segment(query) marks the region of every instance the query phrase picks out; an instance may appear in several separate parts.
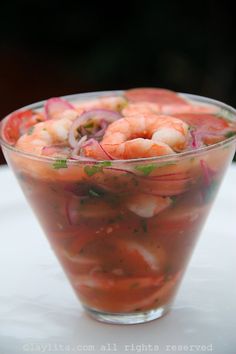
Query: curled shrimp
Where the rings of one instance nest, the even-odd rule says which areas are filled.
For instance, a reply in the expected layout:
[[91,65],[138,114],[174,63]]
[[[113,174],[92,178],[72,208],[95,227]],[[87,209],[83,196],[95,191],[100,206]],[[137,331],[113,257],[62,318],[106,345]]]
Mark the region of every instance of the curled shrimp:
[[[105,150],[115,158],[125,159],[141,157],[150,157],[171,154],[183,150],[186,145],[188,133],[188,125],[181,120],[170,116],[158,115],[153,114],[151,115],[144,115],[125,117],[110,124],[106,131],[101,144]],[[93,153],[88,146],[85,150],[86,156],[95,157]]]
[[55,144],[66,143],[68,139],[69,130],[71,126],[72,122],[69,118],[63,118],[58,120],[49,120],[36,124],[33,128],[31,132],[23,135],[19,138],[17,142],[16,147],[26,152],[33,153],[39,155],[43,155],[43,149],[48,146]]

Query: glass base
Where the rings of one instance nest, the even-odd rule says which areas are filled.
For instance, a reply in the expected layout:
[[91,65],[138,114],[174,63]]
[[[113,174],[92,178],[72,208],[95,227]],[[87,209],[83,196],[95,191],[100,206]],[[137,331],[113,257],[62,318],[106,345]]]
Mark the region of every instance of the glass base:
[[87,314],[96,320],[102,322],[113,324],[136,324],[143,323],[155,320],[163,316],[169,311],[169,307],[162,307],[155,309],[143,312],[123,313],[124,314],[118,313],[113,313],[101,312],[84,306],[84,310],[85,309]]

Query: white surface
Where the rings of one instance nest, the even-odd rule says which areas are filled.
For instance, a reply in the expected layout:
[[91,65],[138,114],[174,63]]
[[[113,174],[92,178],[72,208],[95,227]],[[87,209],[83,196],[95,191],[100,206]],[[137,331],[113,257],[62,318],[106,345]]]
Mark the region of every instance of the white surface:
[[236,354],[236,288],[235,284],[236,264],[236,166],[231,166],[227,174],[207,223],[204,229],[171,312],[163,318],[146,324],[127,326],[108,325],[96,322],[85,315],[51,250],[24,198],[11,172],[5,167],[0,168],[0,354],[31,353],[59,353],[63,352],[84,353],[102,353],[106,347],[107,352],[128,353],[149,352],[168,353],[181,353],[212,352],[216,354]]

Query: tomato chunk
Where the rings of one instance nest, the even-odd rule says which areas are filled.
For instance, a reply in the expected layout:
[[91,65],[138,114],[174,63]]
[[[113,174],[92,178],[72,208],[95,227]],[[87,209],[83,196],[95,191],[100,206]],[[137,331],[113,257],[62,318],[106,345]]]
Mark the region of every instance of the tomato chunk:
[[9,116],[4,125],[3,130],[3,137],[5,141],[11,145],[13,145],[16,143],[20,136],[24,134],[32,127],[37,123],[45,120],[45,118],[39,113],[32,110],[25,110],[23,111],[18,111],[14,112]]

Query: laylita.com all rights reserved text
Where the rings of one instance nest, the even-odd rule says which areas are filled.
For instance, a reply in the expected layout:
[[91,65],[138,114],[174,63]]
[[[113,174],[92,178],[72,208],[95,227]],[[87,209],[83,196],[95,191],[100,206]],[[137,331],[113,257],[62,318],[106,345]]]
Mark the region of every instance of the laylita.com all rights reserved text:
[[70,353],[110,353],[114,352],[141,353],[155,353],[159,352],[180,353],[186,352],[187,353],[193,353],[214,352],[213,344],[168,344],[164,345],[140,343],[139,344],[131,343],[120,345],[117,343],[106,343],[98,345],[90,344],[77,344],[73,345],[69,344],[51,343],[40,344],[38,343],[26,343],[22,345],[23,352],[34,353],[46,353],[50,352],[61,353],[65,352]]

